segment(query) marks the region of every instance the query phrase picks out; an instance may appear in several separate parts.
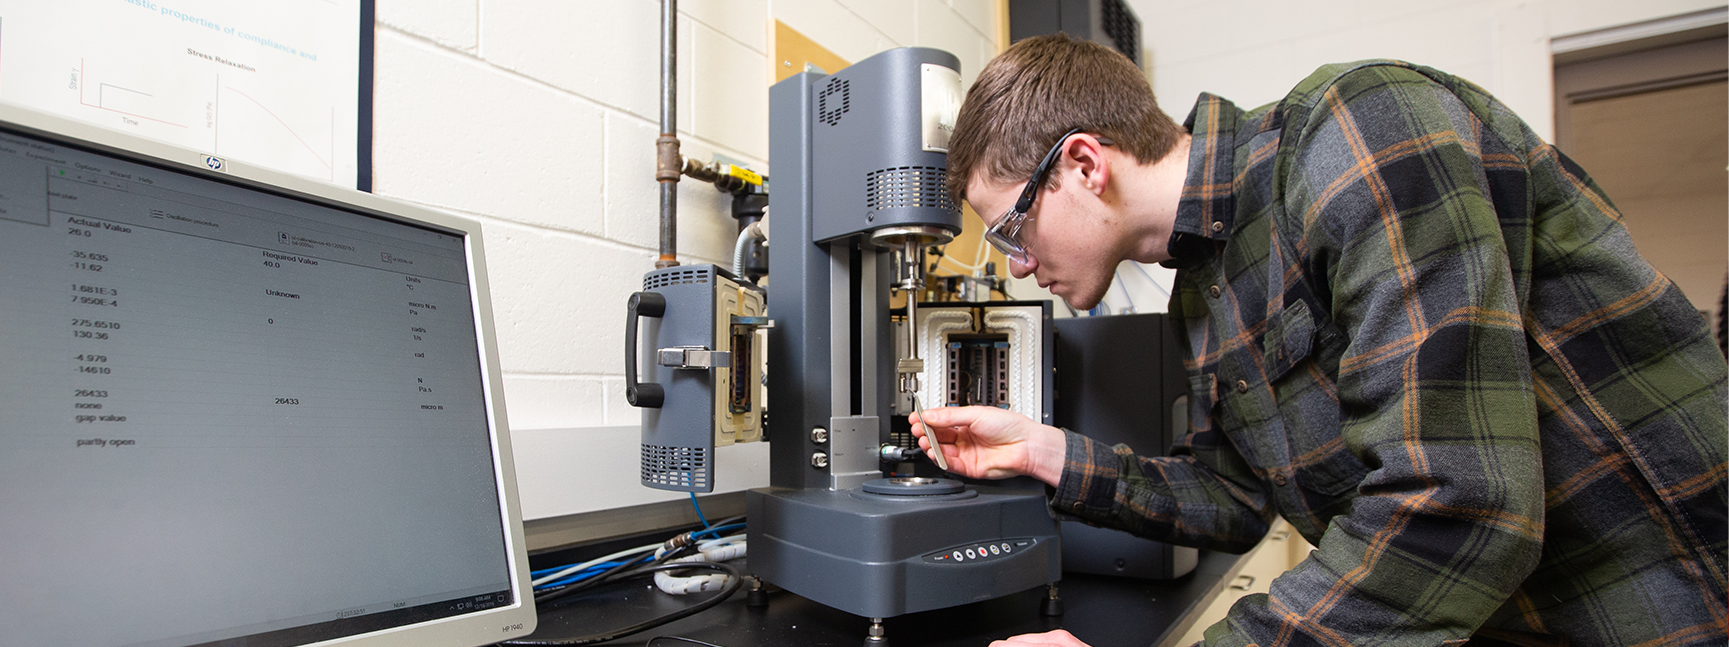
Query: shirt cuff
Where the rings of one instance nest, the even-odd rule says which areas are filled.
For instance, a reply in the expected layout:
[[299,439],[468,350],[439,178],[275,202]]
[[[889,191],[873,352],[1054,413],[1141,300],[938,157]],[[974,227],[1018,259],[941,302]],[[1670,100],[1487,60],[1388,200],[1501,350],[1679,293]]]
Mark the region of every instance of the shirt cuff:
[[1076,518],[1089,521],[1103,521],[1110,518],[1115,504],[1117,485],[1120,476],[1121,460],[1112,447],[1065,429],[1066,459],[1062,475],[1056,488],[1049,492],[1047,499],[1051,510],[1060,518]]

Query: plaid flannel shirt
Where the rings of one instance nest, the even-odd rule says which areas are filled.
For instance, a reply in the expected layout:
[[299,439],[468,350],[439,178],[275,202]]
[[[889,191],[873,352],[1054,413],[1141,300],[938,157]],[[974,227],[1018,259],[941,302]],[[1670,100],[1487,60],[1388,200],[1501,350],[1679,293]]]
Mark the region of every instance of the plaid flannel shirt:
[[1169,312],[1187,332],[1191,430],[1169,457],[1147,458],[1069,432],[1067,468],[1050,501],[1057,512],[1174,543],[1241,552],[1257,543],[1274,514],[1281,514],[1319,549],[1271,584],[1271,595],[1248,595],[1205,634],[1207,645],[1388,645],[1487,644],[1665,645],[1725,643],[1726,367],[1702,319],[1676,287],[1639,257],[1607,196],[1581,170],[1482,89],[1437,71],[1389,60],[1323,67],[1275,104],[1246,113],[1221,98],[1203,94],[1186,124],[1194,139],[1171,249],[1180,272]]

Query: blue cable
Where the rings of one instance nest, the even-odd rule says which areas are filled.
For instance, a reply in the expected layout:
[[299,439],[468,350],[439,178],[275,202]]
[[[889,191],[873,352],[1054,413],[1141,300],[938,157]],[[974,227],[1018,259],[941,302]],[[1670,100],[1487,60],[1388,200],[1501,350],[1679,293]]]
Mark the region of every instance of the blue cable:
[[1168,298],[1171,296],[1171,293],[1167,290],[1153,277],[1147,271],[1143,265],[1138,262],[1131,262],[1153,285],[1156,288]]
[[[531,577],[536,578],[540,577],[563,570],[571,566],[567,564],[565,565],[547,568],[531,571]],[[594,568],[599,568],[615,566],[621,562],[614,561],[598,564]]]
[[[543,583],[534,587],[537,590],[567,585],[595,577],[615,567],[628,563],[644,563],[654,560],[653,554],[626,561],[619,561],[600,563],[564,578],[554,581]],[[534,572],[536,575],[546,573],[554,572],[559,569],[544,569]]]
[[599,565],[572,575],[568,577],[553,581],[540,584],[533,587],[537,590],[556,587],[582,581],[596,576],[612,566],[617,566],[616,562],[609,565]]
[[[569,567],[569,565],[549,568],[532,571],[530,576],[538,577],[557,572]],[[612,561],[597,564],[587,569],[583,572],[590,570],[608,568],[624,563],[621,561]],[[641,560],[632,560],[636,562]]]
[[1121,279],[1120,270],[1113,270],[1113,280],[1120,289],[1128,303],[1130,309],[1138,312],[1138,308],[1135,305],[1129,292],[1126,282]]
[[692,539],[699,539],[708,536],[718,537],[727,532],[745,528],[747,524],[739,523],[706,529],[692,533]]
[[[588,579],[627,562],[613,561],[598,564],[559,580],[543,583],[534,587],[536,590],[567,585]],[[701,539],[707,537],[719,537],[726,533],[747,528],[747,523],[735,523],[716,527],[710,527],[703,530],[696,531],[691,534],[692,539]],[[531,578],[536,578],[568,568],[569,564],[531,571]],[[653,554],[629,561],[633,563],[653,561]],[[700,507],[697,513],[701,519]],[[706,519],[703,524],[707,525]]]
[[694,491],[690,493],[691,502],[699,519],[702,523],[705,529],[710,527],[710,525],[706,520],[701,509]]

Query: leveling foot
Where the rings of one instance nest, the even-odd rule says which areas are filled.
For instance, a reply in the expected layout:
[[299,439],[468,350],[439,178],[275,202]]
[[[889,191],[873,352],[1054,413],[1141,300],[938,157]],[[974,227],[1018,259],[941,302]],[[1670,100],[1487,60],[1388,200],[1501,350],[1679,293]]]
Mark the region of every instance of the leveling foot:
[[1047,596],[1043,601],[1041,607],[1041,615],[1051,617],[1062,616],[1064,613],[1064,605],[1058,593],[1058,588],[1056,584],[1049,584],[1047,591]]
[[867,632],[867,636],[864,642],[865,647],[887,647],[889,642],[885,635],[885,631],[882,618],[870,618],[871,624]]

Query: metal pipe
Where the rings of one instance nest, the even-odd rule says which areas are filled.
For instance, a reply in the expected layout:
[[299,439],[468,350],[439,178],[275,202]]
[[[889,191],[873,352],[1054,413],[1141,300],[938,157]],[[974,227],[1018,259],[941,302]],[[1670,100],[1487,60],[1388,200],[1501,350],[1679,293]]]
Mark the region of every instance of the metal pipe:
[[659,183],[660,199],[659,257],[656,262],[656,269],[678,265],[676,250],[677,185],[682,167],[682,159],[676,134],[676,103],[677,31],[676,26],[677,0],[661,0],[661,74],[660,135],[657,139],[657,163],[656,178]]
[[682,164],[682,174],[693,179],[716,185],[717,189],[726,192],[734,192],[744,188],[748,185],[745,180],[728,173],[730,165],[719,162],[704,163],[691,159],[685,158]]

